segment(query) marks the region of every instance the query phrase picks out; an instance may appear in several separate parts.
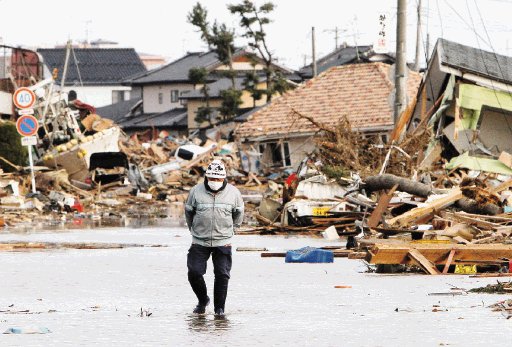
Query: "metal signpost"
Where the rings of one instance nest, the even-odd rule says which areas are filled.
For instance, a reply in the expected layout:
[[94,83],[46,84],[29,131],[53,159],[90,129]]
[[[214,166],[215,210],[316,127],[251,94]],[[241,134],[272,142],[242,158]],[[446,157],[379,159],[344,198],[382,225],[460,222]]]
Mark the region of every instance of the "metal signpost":
[[36,98],[34,93],[27,88],[23,87],[17,89],[13,95],[13,101],[16,107],[20,109],[19,113],[21,114],[16,123],[17,132],[22,136],[21,142],[23,146],[27,146],[29,156],[29,160],[31,172],[32,193],[36,194],[36,188],[34,170],[32,152],[32,146],[37,144],[37,137],[35,135],[39,129],[38,121],[33,115],[33,109],[31,109],[35,102]]

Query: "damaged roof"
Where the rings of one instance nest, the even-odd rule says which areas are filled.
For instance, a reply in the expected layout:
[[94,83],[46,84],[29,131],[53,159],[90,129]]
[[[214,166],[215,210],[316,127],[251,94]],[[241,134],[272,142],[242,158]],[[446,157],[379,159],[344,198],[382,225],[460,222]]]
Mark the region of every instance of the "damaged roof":
[[[294,110],[328,127],[335,127],[343,117],[347,116],[353,128],[361,130],[380,130],[393,128],[393,99],[392,66],[384,63],[368,63],[366,64],[355,64],[333,67],[325,72],[271,102],[250,116],[247,122],[242,124],[235,134],[239,137],[252,137],[286,135],[316,132],[320,129],[305,119],[297,116]],[[416,72],[408,71],[408,100],[412,100],[416,94],[422,76]]]
[[438,39],[437,48],[441,64],[450,67],[466,72],[470,72],[484,77],[510,84],[512,81],[512,57],[506,56],[464,45],[444,39]]
[[[119,84],[132,75],[147,71],[139,56],[133,48],[88,48],[84,49],[74,48],[70,53],[66,78],[65,85],[73,85],[82,81],[83,85],[106,85]],[[56,68],[58,69],[58,76],[56,80],[59,84],[63,73],[66,54],[66,48],[57,48],[53,49],[38,49],[38,53],[42,54],[43,60],[51,72]]]

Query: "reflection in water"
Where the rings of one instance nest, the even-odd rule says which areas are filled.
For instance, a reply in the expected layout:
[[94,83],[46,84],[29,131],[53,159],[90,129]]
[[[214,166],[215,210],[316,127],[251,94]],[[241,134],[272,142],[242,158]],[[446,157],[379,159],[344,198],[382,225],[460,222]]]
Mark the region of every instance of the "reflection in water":
[[221,318],[206,314],[201,315],[193,314],[189,314],[186,319],[188,324],[189,330],[197,332],[205,332],[226,331],[231,329],[232,325],[229,320],[225,317]]

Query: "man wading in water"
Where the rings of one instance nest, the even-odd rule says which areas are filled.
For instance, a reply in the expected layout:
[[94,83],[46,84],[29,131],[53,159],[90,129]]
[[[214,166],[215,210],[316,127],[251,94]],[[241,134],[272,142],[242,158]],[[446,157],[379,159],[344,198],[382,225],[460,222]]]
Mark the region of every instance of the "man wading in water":
[[198,299],[198,303],[193,312],[197,314],[204,314],[210,299],[207,294],[207,288],[203,276],[206,272],[208,258],[212,256],[215,277],[214,284],[214,311],[216,317],[224,317],[224,311],[232,262],[231,240],[234,234],[234,228],[239,227],[243,221],[244,205],[241,194],[237,188],[227,182],[224,164],[219,160],[213,160],[209,165],[205,174],[204,183],[198,184],[192,188],[185,204],[185,215],[187,224],[192,236],[192,244],[188,252],[187,262],[189,282]]

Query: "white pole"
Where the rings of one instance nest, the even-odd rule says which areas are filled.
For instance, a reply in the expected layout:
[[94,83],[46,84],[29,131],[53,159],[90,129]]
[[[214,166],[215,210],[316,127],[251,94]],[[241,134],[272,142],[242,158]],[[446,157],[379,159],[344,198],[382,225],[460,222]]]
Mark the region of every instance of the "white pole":
[[33,162],[32,151],[32,147],[33,146],[29,145],[26,147],[28,148],[29,160],[31,172],[32,191],[32,193],[36,194],[36,188],[35,179]]

